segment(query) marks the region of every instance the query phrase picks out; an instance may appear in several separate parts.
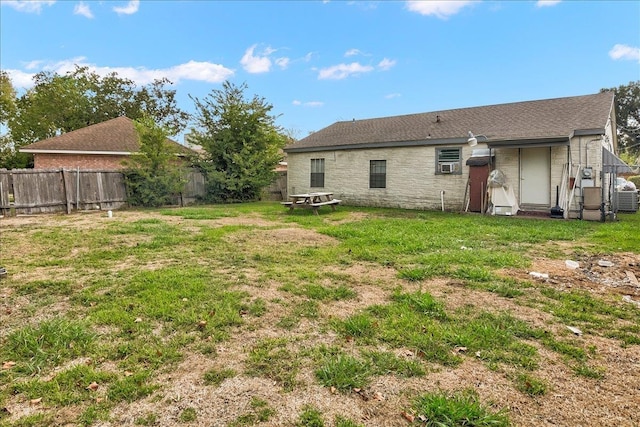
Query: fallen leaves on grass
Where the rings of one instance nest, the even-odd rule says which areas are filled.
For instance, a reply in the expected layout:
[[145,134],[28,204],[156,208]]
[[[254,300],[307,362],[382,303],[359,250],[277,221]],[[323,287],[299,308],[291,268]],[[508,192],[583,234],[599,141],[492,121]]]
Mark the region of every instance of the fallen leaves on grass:
[[3,363],[2,368],[3,370],[7,370],[12,369],[15,365],[16,367],[16,362],[10,361],[8,361]]

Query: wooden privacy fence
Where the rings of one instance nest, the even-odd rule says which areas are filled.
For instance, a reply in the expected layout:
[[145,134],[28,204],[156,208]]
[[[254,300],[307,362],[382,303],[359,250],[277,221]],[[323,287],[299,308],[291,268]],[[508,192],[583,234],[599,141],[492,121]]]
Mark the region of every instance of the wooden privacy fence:
[[[127,204],[127,193],[123,174],[116,170],[68,170],[16,169],[10,170],[0,169],[0,215],[5,216],[27,214],[64,212],[70,213],[74,210],[96,210],[117,209]],[[197,171],[191,170],[186,173],[187,184],[183,193],[176,197],[176,204],[184,205],[193,203],[205,192],[204,177]]]

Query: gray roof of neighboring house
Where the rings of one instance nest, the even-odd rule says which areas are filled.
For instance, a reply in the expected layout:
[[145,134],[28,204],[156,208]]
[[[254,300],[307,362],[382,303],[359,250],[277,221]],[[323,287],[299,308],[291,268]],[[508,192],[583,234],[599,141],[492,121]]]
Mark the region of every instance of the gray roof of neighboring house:
[[466,108],[446,110],[415,114],[359,120],[337,122],[306,137],[286,147],[286,152],[296,152],[389,146],[466,143],[469,132],[484,136],[490,141],[523,141],[560,138],[566,140],[574,134],[594,135],[603,133],[613,107],[614,92],[603,92],[598,94]]
[[[24,146],[19,151],[30,153],[62,153],[67,152],[71,153],[98,154],[127,154],[139,152],[139,144],[138,135],[133,120],[123,116],[92,125]],[[167,138],[168,143],[177,145],[179,150],[184,153],[189,152],[189,148]]]

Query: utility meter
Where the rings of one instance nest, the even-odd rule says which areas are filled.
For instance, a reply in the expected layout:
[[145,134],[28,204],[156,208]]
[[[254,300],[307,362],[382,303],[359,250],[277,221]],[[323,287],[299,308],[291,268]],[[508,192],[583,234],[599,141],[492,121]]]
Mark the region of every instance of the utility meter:
[[582,179],[593,179],[593,169],[590,167],[585,167],[582,171]]

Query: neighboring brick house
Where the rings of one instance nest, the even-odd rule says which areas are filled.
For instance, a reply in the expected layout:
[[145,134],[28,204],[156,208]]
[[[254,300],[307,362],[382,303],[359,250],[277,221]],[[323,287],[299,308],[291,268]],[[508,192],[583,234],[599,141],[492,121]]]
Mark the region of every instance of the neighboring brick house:
[[[120,117],[30,144],[21,148],[20,152],[34,154],[34,169],[75,169],[79,168],[84,170],[93,169],[123,169],[123,161],[139,150],[139,144],[138,135],[133,121],[126,117]],[[180,153],[185,154],[192,150],[168,138],[167,143],[176,145]]]

